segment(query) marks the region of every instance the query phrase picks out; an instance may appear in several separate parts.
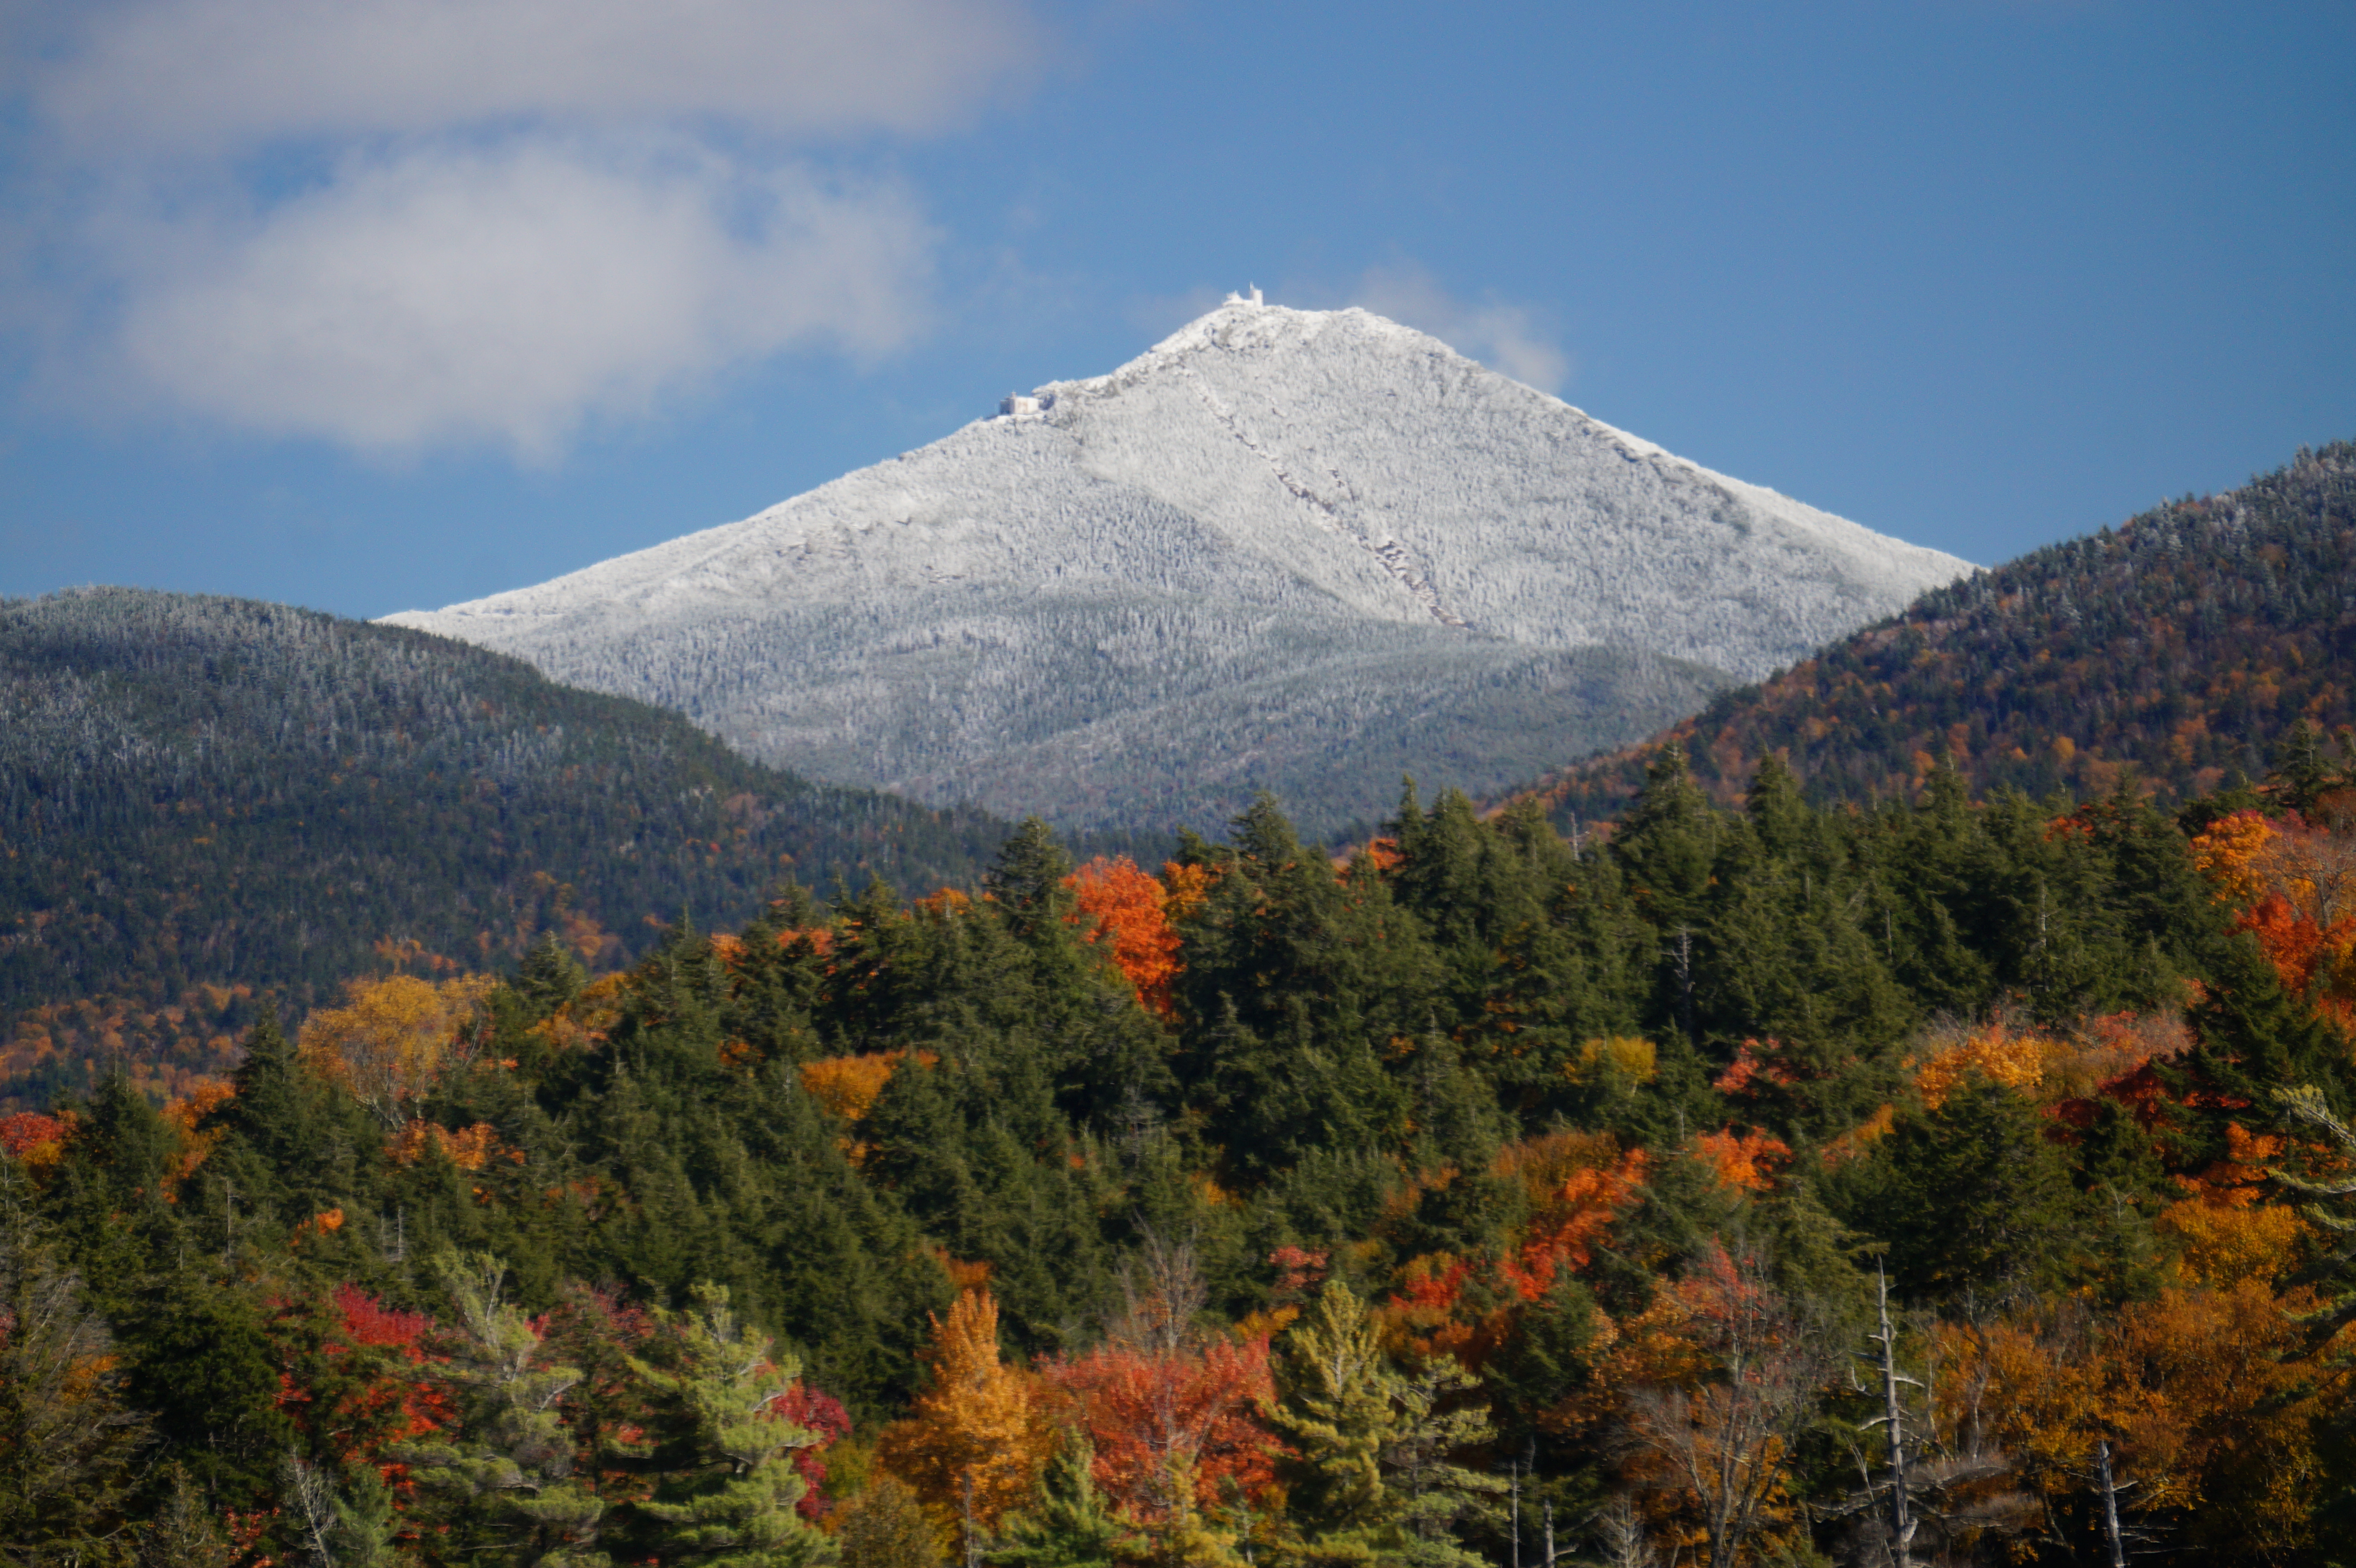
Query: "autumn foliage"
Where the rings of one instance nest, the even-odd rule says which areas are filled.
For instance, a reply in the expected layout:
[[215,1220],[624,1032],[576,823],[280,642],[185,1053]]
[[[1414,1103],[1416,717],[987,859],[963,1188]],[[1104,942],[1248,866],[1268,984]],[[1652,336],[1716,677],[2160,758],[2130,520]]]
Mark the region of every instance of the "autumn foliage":
[[2253,809],[2222,816],[2192,841],[2196,861],[2216,888],[2219,898],[2239,908],[2238,924],[2255,937],[2290,990],[2315,997],[2317,1007],[2346,1027],[2356,1027],[2356,833],[2311,825],[2293,811],[2270,818]]
[[324,1075],[342,1084],[389,1127],[400,1127],[448,1059],[466,1053],[493,982],[487,976],[468,976],[436,984],[399,973],[378,980],[350,983],[344,1006],[316,1011],[302,1027],[298,1048]]
[[890,1472],[905,1481],[941,1517],[967,1534],[991,1531],[1009,1510],[1021,1505],[1055,1445],[1046,1388],[1035,1375],[1003,1361],[998,1340],[998,1305],[987,1288],[964,1289],[945,1317],[935,1316],[926,1357],[931,1386],[916,1402],[909,1416],[885,1430],[877,1458]]
[[1076,920],[1088,943],[1109,944],[1112,959],[1135,988],[1141,1003],[1161,1018],[1173,1018],[1176,1009],[1172,987],[1181,968],[1181,943],[1174,925],[1173,890],[1125,858],[1098,858],[1082,865],[1066,881],[1076,891]]
[[1268,1339],[1203,1330],[1189,1320],[1187,1296],[1164,1285],[1136,1299],[1108,1342],[1077,1358],[1049,1364],[1044,1376],[1072,1401],[1080,1426],[1095,1447],[1095,1481],[1131,1520],[1149,1526],[1175,1527],[1234,1493],[1255,1498],[1274,1479],[1275,1442],[1256,1414],[1271,1394]]

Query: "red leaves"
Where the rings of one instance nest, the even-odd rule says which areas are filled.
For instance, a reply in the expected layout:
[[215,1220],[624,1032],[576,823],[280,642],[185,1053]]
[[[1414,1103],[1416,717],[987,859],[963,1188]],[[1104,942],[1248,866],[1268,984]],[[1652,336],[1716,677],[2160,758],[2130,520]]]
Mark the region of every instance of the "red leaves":
[[19,1113],[0,1117],[0,1148],[11,1157],[37,1164],[42,1162],[42,1157],[61,1147],[68,1130],[65,1123],[57,1117],[37,1113]]
[[346,1333],[353,1345],[400,1349],[412,1364],[426,1359],[422,1341],[433,1327],[433,1319],[425,1314],[390,1308],[351,1284],[337,1285],[333,1298]]
[[1094,1479],[1126,1514],[1142,1524],[1163,1523],[1219,1499],[1230,1485],[1253,1497],[1272,1482],[1277,1442],[1260,1424],[1254,1411],[1273,1396],[1267,1339],[1214,1339],[1194,1350],[1152,1351],[1140,1347],[1105,1345],[1076,1361],[1051,1364],[1044,1371],[1049,1381],[1074,1398],[1095,1451]]
[[829,1470],[820,1456],[824,1450],[849,1435],[852,1424],[843,1405],[831,1396],[798,1381],[769,1406],[766,1414],[816,1434],[819,1443],[795,1452],[792,1464],[809,1488],[795,1507],[803,1518],[815,1520],[827,1512],[828,1501],[821,1489]]
[[1324,1279],[1330,1265],[1330,1251],[1326,1249],[1307,1249],[1288,1245],[1277,1249],[1269,1255],[1269,1262],[1280,1271],[1273,1293],[1278,1300],[1291,1300],[1306,1295]]

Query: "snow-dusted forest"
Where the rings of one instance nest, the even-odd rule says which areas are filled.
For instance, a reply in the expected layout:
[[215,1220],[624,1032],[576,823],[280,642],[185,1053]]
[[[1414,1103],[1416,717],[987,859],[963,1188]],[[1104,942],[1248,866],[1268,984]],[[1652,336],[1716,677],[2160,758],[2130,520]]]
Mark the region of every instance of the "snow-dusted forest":
[[753,517],[514,592],[392,620],[523,656],[557,678],[670,705],[752,755],[816,776],[1089,827],[1215,825],[1268,787],[1318,832],[1376,817],[1395,801],[1400,773],[1482,792],[1659,729],[1735,679],[1756,679],[1971,568],[1699,467],[1365,311],[1305,312],[1231,302],[1106,378],[1040,387],[1022,412],[980,420],[930,446],[851,475]]

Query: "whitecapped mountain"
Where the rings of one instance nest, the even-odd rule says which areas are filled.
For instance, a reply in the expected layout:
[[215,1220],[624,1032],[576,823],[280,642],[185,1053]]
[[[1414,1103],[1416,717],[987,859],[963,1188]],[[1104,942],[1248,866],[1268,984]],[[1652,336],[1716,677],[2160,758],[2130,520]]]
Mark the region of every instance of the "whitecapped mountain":
[[816,777],[1089,828],[1215,827],[1265,787],[1316,832],[1377,818],[1396,801],[1401,773],[1480,793],[1594,750],[1631,741],[1972,570],[1969,566],[1699,467],[1468,360],[1435,339],[1361,311],[1304,312],[1231,301],[1106,378],[1043,386],[1028,404],[757,514],[522,590],[388,620],[519,655],[561,680],[672,706],[749,755]]

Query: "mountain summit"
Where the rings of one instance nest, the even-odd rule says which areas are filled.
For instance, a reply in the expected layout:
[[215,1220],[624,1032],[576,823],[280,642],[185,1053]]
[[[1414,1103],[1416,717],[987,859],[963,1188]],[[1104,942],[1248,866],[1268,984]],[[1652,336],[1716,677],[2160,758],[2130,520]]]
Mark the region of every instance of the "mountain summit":
[[1907,544],[1686,461],[1461,357],[1438,340],[1363,311],[1304,312],[1232,299],[1107,377],[1046,385],[924,449],[852,474],[749,517],[514,592],[388,620],[519,655],[559,679],[672,706],[750,754],[813,776],[1045,816],[1069,827],[1215,825],[1265,787],[1316,830],[1387,811],[1403,773],[1472,790],[1500,787],[1566,755],[1631,741],[1972,570],[1957,558]]

